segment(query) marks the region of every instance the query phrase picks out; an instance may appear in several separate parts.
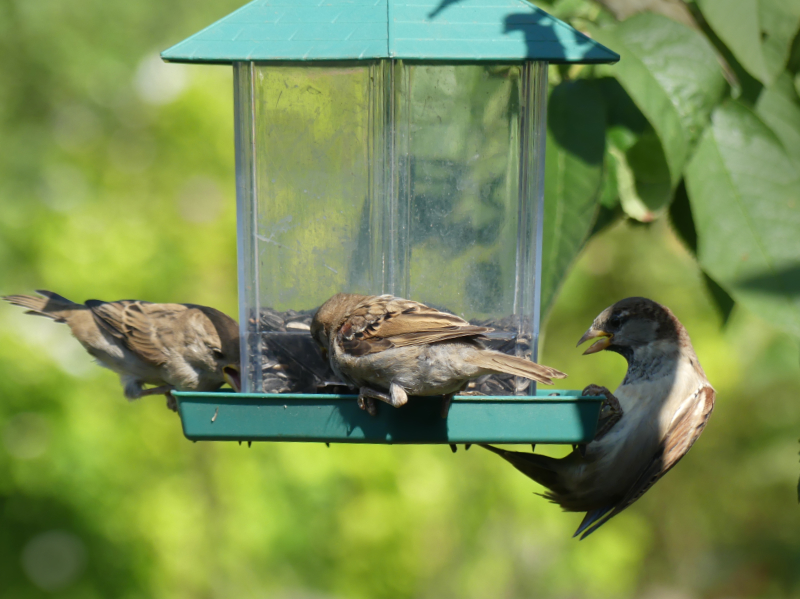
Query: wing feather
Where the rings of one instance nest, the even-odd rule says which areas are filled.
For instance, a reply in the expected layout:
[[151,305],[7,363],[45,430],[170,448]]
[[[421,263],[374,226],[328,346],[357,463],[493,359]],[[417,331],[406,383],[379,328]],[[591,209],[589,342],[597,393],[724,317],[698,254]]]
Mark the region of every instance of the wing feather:
[[420,303],[386,295],[375,298],[369,298],[352,311],[339,330],[338,337],[342,348],[351,355],[360,356],[383,351],[391,348],[429,344],[460,338],[479,337],[493,329],[472,325],[456,315],[440,311]]
[[[682,459],[703,432],[714,406],[715,392],[711,386],[705,386],[699,390],[696,400],[688,408],[677,415],[653,457],[642,470],[634,483],[618,503],[608,512],[607,516],[596,522],[581,537],[581,541],[609,520],[627,508],[640,498],[663,476]],[[692,408],[702,401],[702,410],[698,416]]]
[[124,300],[113,302],[104,302],[97,300],[90,300],[85,303],[91,310],[98,324],[107,332],[119,340],[133,353],[145,361],[156,366],[161,366],[167,362],[168,354],[164,347],[169,345],[169,339],[163,338],[173,334],[175,324],[181,313],[186,311],[189,307],[179,304],[155,304],[133,300]]

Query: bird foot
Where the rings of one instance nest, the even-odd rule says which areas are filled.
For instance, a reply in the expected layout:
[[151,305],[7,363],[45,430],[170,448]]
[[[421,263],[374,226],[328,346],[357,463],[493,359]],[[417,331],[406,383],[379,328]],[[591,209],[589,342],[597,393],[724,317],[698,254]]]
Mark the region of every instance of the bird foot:
[[170,385],[162,385],[160,386],[147,389],[141,389],[140,393],[139,393],[137,398],[146,396],[155,395],[168,394],[175,388]]
[[170,391],[168,391],[164,394],[166,398],[166,407],[170,410],[177,413],[178,409],[177,401]]
[[587,396],[603,396],[606,398],[603,402],[600,413],[596,435],[593,440],[597,441],[607,434],[623,416],[623,411],[617,398],[606,388],[602,386],[592,384],[588,386],[583,390],[582,395]]
[[447,418],[454,394],[450,394],[443,396],[442,400],[441,411],[441,417],[446,419]]
[[391,398],[387,393],[368,387],[361,387],[359,391],[358,404],[359,408],[368,412],[372,416],[377,416],[377,405],[375,402],[376,399],[391,404],[392,402]]

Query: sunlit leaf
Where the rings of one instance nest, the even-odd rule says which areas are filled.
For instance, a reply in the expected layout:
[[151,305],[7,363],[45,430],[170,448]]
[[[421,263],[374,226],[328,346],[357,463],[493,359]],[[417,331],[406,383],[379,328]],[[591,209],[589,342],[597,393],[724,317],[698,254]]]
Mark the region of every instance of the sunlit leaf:
[[731,102],[718,109],[687,170],[686,180],[698,237],[698,257],[704,270],[739,302],[786,331],[800,336],[800,237],[797,233],[800,229],[800,168],[789,156],[774,133],[752,112],[738,103]]
[[699,4],[706,20],[712,28],[746,70],[765,85],[771,85],[786,65],[792,42],[800,26],[800,0],[738,0],[735,4],[728,0],[700,0]]
[[[661,143],[668,168],[672,189],[677,185],[693,144],[706,126],[710,112],[719,100],[726,84],[713,49],[705,37],[699,32],[660,15],[640,14],[616,26],[593,30],[593,37],[621,54],[621,61],[612,67],[604,67],[603,71],[615,76],[653,127]],[[662,195],[662,201],[669,201]]]
[[778,137],[793,158],[800,161],[800,104],[790,76],[784,73],[778,79],[773,86],[764,89],[759,97],[755,110],[758,115],[772,130]]

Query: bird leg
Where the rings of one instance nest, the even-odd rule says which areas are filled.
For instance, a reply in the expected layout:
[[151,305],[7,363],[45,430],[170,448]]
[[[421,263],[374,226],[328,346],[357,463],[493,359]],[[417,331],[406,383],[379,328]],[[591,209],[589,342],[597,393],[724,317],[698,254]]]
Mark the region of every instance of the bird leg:
[[379,390],[366,386],[362,386],[359,390],[358,405],[361,409],[365,410],[372,416],[377,416],[377,407],[375,403],[375,398],[391,405],[393,404],[391,396],[388,394]]
[[598,422],[598,428],[595,436],[593,440],[597,441],[607,434],[623,416],[623,411],[618,400],[607,388],[596,385],[589,385],[583,390],[582,395],[587,396],[597,396],[601,395],[606,398],[603,402]]
[[121,381],[123,384],[125,397],[131,401],[147,396],[164,394],[167,400],[166,404],[168,409],[177,412],[177,402],[171,392],[175,388],[171,385],[162,385],[148,389],[144,389],[141,381],[135,377],[127,376],[121,376]]
[[138,397],[142,397],[146,396],[163,394],[165,395],[169,394],[175,388],[169,384],[160,386],[148,389],[142,389]]
[[173,396],[171,396],[171,392],[175,388],[171,385],[162,385],[144,390],[142,381],[135,377],[122,375],[120,378],[123,385],[124,395],[130,401],[136,400],[146,396],[164,394],[167,398],[167,407],[173,411],[177,411],[177,405]]
[[449,413],[449,410],[455,393],[451,393],[443,396],[442,398],[441,413],[441,417],[446,419]]
[[391,383],[390,388],[390,393],[388,394],[382,391],[366,386],[360,388],[358,404],[361,409],[364,409],[373,416],[377,414],[377,408],[374,402],[375,399],[382,401],[397,408],[407,404],[408,398],[405,389],[395,383]]
[[166,398],[166,407],[170,410],[177,413],[178,409],[177,401],[171,392],[175,388],[169,384],[160,386],[148,389],[142,389],[139,397],[163,394]]
[[[450,407],[453,399],[456,394],[464,391],[469,386],[470,382],[468,381],[462,386],[460,390],[443,396],[442,400],[441,413],[442,418],[447,418],[448,416]],[[465,450],[469,448],[467,446]]]

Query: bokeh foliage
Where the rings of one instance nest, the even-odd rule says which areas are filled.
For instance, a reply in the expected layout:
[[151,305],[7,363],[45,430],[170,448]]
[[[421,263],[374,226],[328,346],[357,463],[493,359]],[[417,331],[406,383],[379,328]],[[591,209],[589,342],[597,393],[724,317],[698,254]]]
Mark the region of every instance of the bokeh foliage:
[[[533,494],[541,489],[478,447],[454,456],[444,447],[362,447],[277,444],[189,443],[159,398],[125,403],[115,376],[94,366],[65,328],[3,305],[0,315],[0,597],[476,597],[794,597],[800,594],[800,514],[794,501],[800,384],[796,340],[780,331],[797,333],[797,239],[798,81],[797,22],[791,20],[793,1],[720,0],[688,4],[664,1],[662,13],[684,6],[678,22],[658,13],[626,14],[624,3],[563,0],[541,5],[624,54],[615,67],[553,67],[547,163],[546,294],[550,308],[541,359],[570,373],[568,387],[617,384],[625,370],[618,355],[581,356],[573,345],[598,311],[625,295],[647,295],[670,306],[689,329],[699,356],[718,393],[718,406],[703,437],[676,469],[632,508],[583,543],[569,538],[581,517],[564,513]],[[153,301],[194,301],[236,313],[236,278],[231,75],[228,68],[161,65],[156,53],[238,7],[238,0],[214,3],[9,0],[0,7],[0,139],[0,294],[50,288],[73,299],[137,297]],[[726,306],[727,327],[721,329],[715,306]]]

